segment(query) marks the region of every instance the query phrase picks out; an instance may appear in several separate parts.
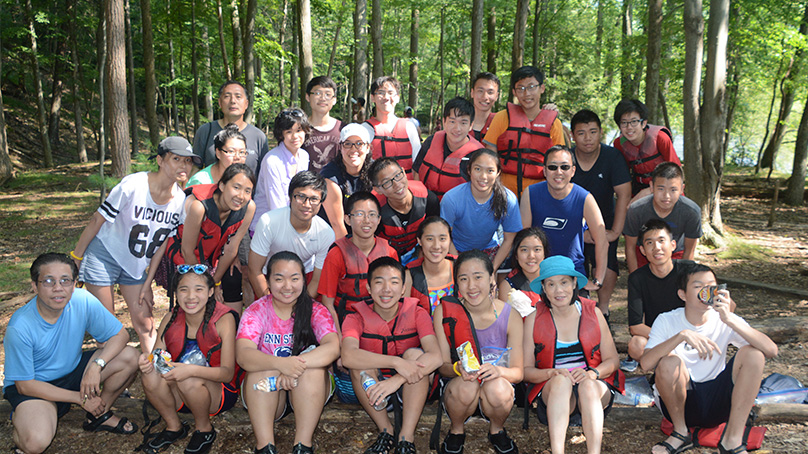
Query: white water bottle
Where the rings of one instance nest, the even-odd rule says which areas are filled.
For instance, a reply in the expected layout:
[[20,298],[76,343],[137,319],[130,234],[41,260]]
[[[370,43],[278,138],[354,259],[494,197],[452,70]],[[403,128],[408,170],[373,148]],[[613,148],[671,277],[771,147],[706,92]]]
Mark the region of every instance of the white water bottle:
[[[372,386],[377,383],[376,379],[365,371],[360,372],[360,377],[363,389],[366,391]],[[373,406],[376,411],[381,411],[387,408],[389,397],[389,395],[382,403]]]
[[262,379],[257,383],[252,386],[256,390],[264,392],[272,392],[284,389],[278,381],[278,377],[274,376],[270,376]]

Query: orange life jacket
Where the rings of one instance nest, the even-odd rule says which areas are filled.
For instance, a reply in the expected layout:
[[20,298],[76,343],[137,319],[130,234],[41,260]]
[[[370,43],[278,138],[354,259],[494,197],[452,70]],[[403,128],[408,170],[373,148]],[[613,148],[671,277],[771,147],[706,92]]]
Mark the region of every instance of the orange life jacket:
[[530,298],[532,307],[535,307],[542,300],[539,294],[534,292],[530,287],[530,283],[524,274],[520,270],[514,269],[506,276],[506,279],[513,289],[522,291],[524,293]]
[[473,321],[470,315],[459,299],[453,296],[448,296],[441,299],[441,304],[443,313],[442,324],[450,349],[451,359],[453,363],[460,359],[455,349],[467,341],[471,343],[474,354],[478,359],[482,358],[480,347]]
[[384,355],[401,356],[407,349],[420,347],[420,341],[417,330],[416,321],[416,313],[418,302],[416,298],[404,297],[401,303],[392,328],[388,324],[371,306],[359,304],[355,306],[356,311],[363,320],[363,331],[361,335],[359,347],[364,350]]
[[[425,274],[423,270],[423,264],[424,258],[420,257],[407,265],[411,275],[412,281],[411,296],[419,300],[419,306],[425,308],[430,315],[432,314],[431,305],[429,297],[429,289]],[[451,255],[447,255],[446,258],[451,261],[455,261],[455,256]]]
[[656,166],[665,160],[657,148],[657,140],[658,136],[662,131],[672,139],[672,134],[669,129],[663,126],[653,125],[647,125],[645,132],[645,138],[640,146],[636,146],[627,139],[621,135],[614,143],[615,147],[622,153],[625,160],[632,172],[634,186],[646,187],[650,185],[651,181],[651,175]]
[[355,312],[357,303],[363,302],[367,305],[372,303],[367,289],[367,273],[369,264],[375,259],[388,256],[388,242],[384,239],[376,237],[374,247],[367,256],[352,242],[350,237],[344,237],[335,241],[334,245],[340,249],[346,269],[346,275],[340,279],[337,287],[336,310],[341,324],[347,313]]
[[[222,341],[217,331],[215,324],[225,314],[232,313],[235,320],[235,326],[238,327],[239,321],[239,316],[237,312],[222,303],[216,302],[214,310],[203,333],[204,324],[200,324],[196,334],[196,340],[200,350],[205,356],[208,363],[211,367],[218,367],[222,364],[220,358],[221,354]],[[184,354],[185,342],[188,337],[185,311],[178,307],[177,315],[171,324],[165,331],[163,337],[168,351],[176,361]],[[241,380],[241,371],[237,363],[234,363],[234,375],[230,383],[236,390]]]
[[[534,351],[536,360],[535,366],[540,369],[549,369],[555,367],[555,346],[557,339],[556,327],[549,308],[543,304],[538,304],[536,308],[535,322],[533,332]],[[587,367],[597,367],[601,362],[601,353],[600,348],[601,336],[600,325],[595,311],[598,310],[595,302],[585,298],[580,298],[582,305],[582,311],[578,329],[578,339],[582,347]],[[625,377],[621,370],[618,369],[610,375],[601,379],[623,392]],[[534,385],[528,395],[529,402],[533,402],[547,381]]]
[[374,160],[384,157],[390,157],[396,160],[399,165],[405,170],[407,177],[411,179],[412,171],[412,149],[406,129],[407,119],[399,118],[389,136],[384,129],[380,127],[381,122],[374,117],[365,121],[374,128],[375,136],[372,142],[372,157]]
[[488,130],[492,121],[496,114],[494,112],[490,112],[483,127],[480,131],[476,131],[472,129],[469,133],[469,136],[481,143]]
[[[380,213],[382,230],[380,236],[388,240],[390,244],[401,256],[415,247],[417,240],[416,236],[418,228],[426,217],[426,208],[428,191],[424,184],[418,181],[409,181],[408,184],[409,189],[413,196],[412,207],[410,213],[410,220],[406,226],[393,222],[396,217],[396,212],[387,202],[385,197],[377,195],[382,208]],[[412,215],[418,216],[418,218],[413,220]]]
[[419,178],[429,190],[433,191],[440,199],[449,190],[467,181],[461,175],[460,169],[462,159],[472,152],[484,147],[476,139],[472,138],[465,144],[444,158],[444,146],[446,139],[446,131],[438,131],[433,135],[430,147],[424,156],[423,164],[420,168]]
[[503,168],[502,172],[513,175],[517,175],[517,183],[519,191],[523,190],[521,178],[544,179],[544,170],[543,166],[545,153],[553,144],[550,134],[552,126],[557,117],[556,111],[542,109],[534,120],[530,122],[522,107],[508,102],[507,111],[509,120],[508,127],[497,139],[497,147],[502,163]]

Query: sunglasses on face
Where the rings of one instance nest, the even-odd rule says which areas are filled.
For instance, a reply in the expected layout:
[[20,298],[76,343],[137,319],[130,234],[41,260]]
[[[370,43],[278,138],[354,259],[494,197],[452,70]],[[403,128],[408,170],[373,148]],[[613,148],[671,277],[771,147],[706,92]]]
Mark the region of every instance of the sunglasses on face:
[[547,170],[553,171],[557,171],[559,168],[563,171],[567,171],[571,169],[571,165],[567,164],[559,165],[551,164],[545,166]]

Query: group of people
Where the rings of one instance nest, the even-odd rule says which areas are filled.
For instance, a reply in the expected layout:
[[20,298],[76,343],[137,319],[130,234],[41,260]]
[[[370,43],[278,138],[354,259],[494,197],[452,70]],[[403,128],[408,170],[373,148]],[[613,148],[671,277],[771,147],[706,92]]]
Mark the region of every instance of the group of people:
[[[140,372],[145,395],[165,421],[165,428],[140,448],[155,453],[188,436],[191,427],[177,413],[192,413],[195,426],[185,453],[209,452],[217,436],[210,418],[241,402],[251,419],[257,454],[277,453],[274,422],[295,412],[293,453],[311,453],[322,409],[335,392],[343,401],[359,403],[379,430],[366,454],[415,453],[415,429],[427,400],[437,399],[451,426],[439,447],[440,417],[433,436],[435,448],[445,454],[463,453],[466,419],[477,414],[489,421],[489,440],[497,454],[519,452],[503,426],[515,403],[533,408],[549,430],[551,451],[561,453],[569,424],[582,424],[589,453],[601,452],[603,420],[624,385],[623,369],[653,371],[659,407],[675,428],[671,436],[652,448],[655,453],[680,453],[694,446],[688,427],[711,427],[727,421],[720,452],[743,454],[743,428],[762,376],[764,360],[778,354],[775,343],[734,314],[735,304],[709,267],[692,262],[701,232],[699,207],[683,195],[684,177],[667,128],[647,124],[647,109],[637,100],[620,101],[613,116],[622,133],[611,147],[602,143],[601,119],[589,109],[576,112],[567,131],[553,106],[543,106],[544,76],[528,65],[512,73],[510,87],[517,102],[493,114],[501,89],[497,75],[482,72],[473,81],[470,97],[450,99],[443,110],[442,129],[422,142],[415,122],[395,115],[401,88],[395,77],[381,77],[371,83],[373,114],[366,122],[344,124],[330,115],[338,89],[330,77],[315,77],[305,88],[312,116],[295,107],[281,111],[273,122],[276,147],[270,150],[264,132],[243,121],[249,100],[242,84],[229,80],[218,92],[222,118],[199,128],[193,145],[178,136],[163,140],[156,151],[158,170],[125,176],[96,211],[70,254],[44,253],[30,266],[34,298],[11,317],[4,342],[6,356],[4,396],[13,406],[14,441],[21,453],[43,452],[52,441],[58,420],[74,403],[86,410],[85,430],[132,434],[138,426],[113,414],[109,407]],[[624,235],[628,270],[629,356],[621,363],[609,327],[609,301],[618,277],[617,246]],[[128,335],[114,315],[114,284],[125,299],[141,350],[126,346]],[[153,316],[152,281],[166,288],[172,307],[158,327]],[[85,331],[99,343],[96,350],[81,352]],[[727,344],[740,347],[727,365]]]

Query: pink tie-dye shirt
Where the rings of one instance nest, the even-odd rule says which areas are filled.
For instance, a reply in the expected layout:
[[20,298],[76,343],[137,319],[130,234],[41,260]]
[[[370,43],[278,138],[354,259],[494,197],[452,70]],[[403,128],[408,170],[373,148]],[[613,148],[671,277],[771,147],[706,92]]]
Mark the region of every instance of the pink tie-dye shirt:
[[[271,295],[267,295],[256,301],[245,310],[241,319],[236,339],[247,339],[255,343],[261,352],[278,357],[287,357],[292,355],[294,318],[283,320],[277,316],[273,307]],[[311,324],[316,338],[319,344],[325,335],[337,332],[330,312],[320,303],[314,302],[312,308]]]

